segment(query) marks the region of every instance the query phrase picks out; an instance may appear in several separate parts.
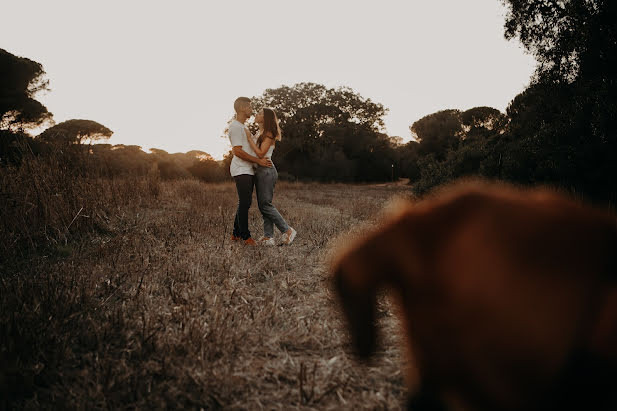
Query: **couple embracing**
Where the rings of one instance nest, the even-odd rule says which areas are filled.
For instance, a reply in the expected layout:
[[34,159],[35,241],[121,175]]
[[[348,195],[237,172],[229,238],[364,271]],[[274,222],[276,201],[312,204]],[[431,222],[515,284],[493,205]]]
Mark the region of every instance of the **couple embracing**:
[[[282,234],[282,243],[287,245],[292,243],[297,234],[296,230],[290,227],[272,203],[273,194],[278,175],[271,158],[276,142],[281,140],[281,133],[276,115],[272,109],[264,108],[255,115],[255,122],[259,127],[259,131],[255,137],[244,123],[254,114],[250,99],[246,97],[239,97],[234,101],[235,118],[229,126],[228,134],[232,147],[233,158],[230,165],[230,172],[235,182],[238,196],[238,205],[235,217],[232,237],[232,241],[242,241],[247,245],[275,245],[274,234],[274,224]],[[248,213],[252,200],[253,188],[255,186],[259,209],[263,218],[264,235],[257,243],[251,236],[248,221]]]

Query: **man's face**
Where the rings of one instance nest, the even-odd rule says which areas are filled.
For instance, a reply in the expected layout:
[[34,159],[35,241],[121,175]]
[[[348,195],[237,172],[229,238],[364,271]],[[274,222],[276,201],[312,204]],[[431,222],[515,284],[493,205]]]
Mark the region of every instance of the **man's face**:
[[253,113],[253,109],[251,103],[249,103],[245,105],[244,109],[244,113],[247,118],[251,117]]

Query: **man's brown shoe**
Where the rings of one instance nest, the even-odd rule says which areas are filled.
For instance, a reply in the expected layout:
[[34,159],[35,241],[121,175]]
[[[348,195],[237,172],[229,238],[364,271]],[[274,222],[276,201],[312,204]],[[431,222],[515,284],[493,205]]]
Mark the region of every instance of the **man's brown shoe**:
[[237,237],[233,235],[231,237],[231,241],[232,241],[236,242],[241,240],[241,237]]
[[250,236],[248,239],[244,240],[244,244],[247,245],[256,246],[257,244]]

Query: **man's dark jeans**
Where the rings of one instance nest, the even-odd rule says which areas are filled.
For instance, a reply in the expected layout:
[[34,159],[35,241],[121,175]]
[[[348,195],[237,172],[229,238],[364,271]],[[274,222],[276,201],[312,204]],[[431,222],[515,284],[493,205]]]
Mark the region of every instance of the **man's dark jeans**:
[[245,240],[251,237],[248,222],[248,212],[251,205],[254,183],[254,176],[252,175],[243,174],[234,177],[238,195],[238,206],[234,222],[233,235],[241,238]]

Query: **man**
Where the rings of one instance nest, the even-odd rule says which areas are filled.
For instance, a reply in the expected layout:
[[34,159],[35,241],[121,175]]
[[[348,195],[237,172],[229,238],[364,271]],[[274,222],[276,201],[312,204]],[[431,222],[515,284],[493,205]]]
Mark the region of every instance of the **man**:
[[228,134],[232,147],[233,158],[230,167],[230,172],[235,182],[239,199],[237,211],[235,217],[232,237],[232,241],[238,241],[242,240],[246,245],[256,245],[256,243],[251,237],[248,224],[248,212],[251,205],[254,182],[254,170],[253,163],[266,167],[272,167],[272,162],[267,158],[261,159],[257,157],[248,142],[247,138],[245,122],[251,116],[253,112],[250,99],[246,97],[238,97],[234,103],[234,109],[236,113],[236,117],[229,126]]

